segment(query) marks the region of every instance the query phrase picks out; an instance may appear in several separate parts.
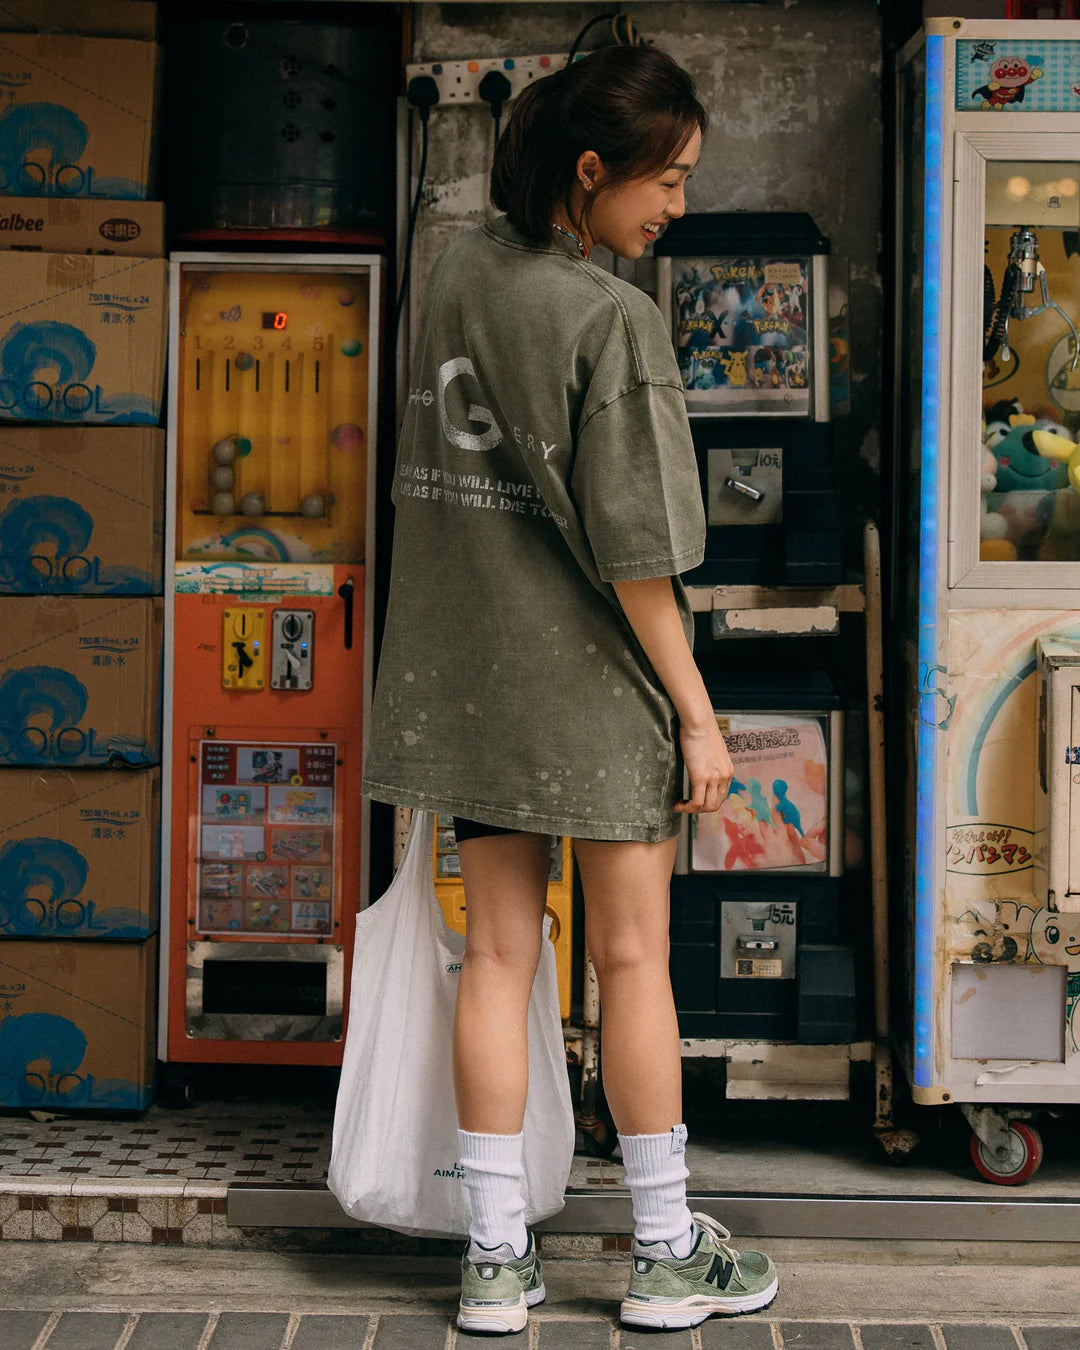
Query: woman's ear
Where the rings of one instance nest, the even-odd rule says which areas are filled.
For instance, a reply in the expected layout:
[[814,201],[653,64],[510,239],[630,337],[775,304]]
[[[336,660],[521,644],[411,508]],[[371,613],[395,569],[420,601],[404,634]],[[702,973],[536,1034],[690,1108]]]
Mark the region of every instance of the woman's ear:
[[580,185],[586,192],[590,192],[602,182],[604,175],[604,168],[599,156],[595,151],[589,150],[584,152],[579,156],[576,167],[576,176]]

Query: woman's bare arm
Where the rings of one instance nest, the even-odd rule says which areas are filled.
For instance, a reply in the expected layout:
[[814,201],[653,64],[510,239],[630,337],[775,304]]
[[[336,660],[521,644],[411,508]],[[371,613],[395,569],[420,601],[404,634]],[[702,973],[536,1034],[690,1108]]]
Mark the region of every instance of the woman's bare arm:
[[624,613],[674,706],[680,723],[680,740],[691,786],[689,799],[677,804],[675,809],[687,813],[717,811],[728,793],[732,775],[732,764],[713,711],[711,702],[687,641],[669,576],[652,579],[614,583],[615,592]]

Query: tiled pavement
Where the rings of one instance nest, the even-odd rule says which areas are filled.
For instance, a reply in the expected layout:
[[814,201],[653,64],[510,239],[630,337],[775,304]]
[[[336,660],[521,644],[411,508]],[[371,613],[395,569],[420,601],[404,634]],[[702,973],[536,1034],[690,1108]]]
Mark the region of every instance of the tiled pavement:
[[[25,1312],[0,1310],[0,1343],[4,1350],[455,1350],[455,1345],[484,1340],[458,1333],[446,1318],[431,1314],[329,1315],[242,1312],[190,1313]],[[712,1319],[696,1329],[662,1334],[621,1330],[605,1319],[547,1317],[533,1313],[528,1338],[509,1338],[506,1344],[527,1346],[529,1350],[629,1350],[646,1342],[662,1350],[1076,1350],[1080,1345],[1080,1326],[1024,1327],[995,1324],[955,1324],[810,1322]]]
[[296,1107],[275,1102],[257,1105],[246,1103],[212,1103],[183,1112],[170,1112],[156,1106],[139,1118],[90,1119],[66,1117],[42,1121],[13,1117],[0,1118],[0,1172],[5,1178],[64,1177],[184,1179],[209,1183],[216,1181],[318,1182],[324,1180],[329,1160],[332,1106]]

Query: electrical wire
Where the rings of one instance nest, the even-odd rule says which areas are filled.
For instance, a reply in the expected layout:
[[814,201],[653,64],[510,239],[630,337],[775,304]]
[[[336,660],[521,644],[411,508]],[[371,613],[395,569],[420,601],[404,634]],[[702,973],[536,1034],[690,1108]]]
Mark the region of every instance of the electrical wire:
[[631,16],[619,6],[613,10],[596,15],[586,23],[578,33],[571,45],[566,64],[570,65],[574,60],[583,39],[594,26],[605,21],[609,22],[612,41],[615,45],[636,46],[645,44],[645,40],[635,25]]
[[429,133],[427,116],[421,118],[421,149],[416,190],[410,212],[400,286],[395,308],[394,325],[395,340],[399,329],[402,310],[410,279],[413,241],[421,200],[425,177],[428,152]]
[[1014,263],[1009,263],[1006,268],[999,296],[994,300],[994,279],[989,267],[984,266],[984,310],[983,361],[988,361],[995,357],[1000,349],[1005,335],[1006,324],[1013,307],[1020,283],[1020,268]]

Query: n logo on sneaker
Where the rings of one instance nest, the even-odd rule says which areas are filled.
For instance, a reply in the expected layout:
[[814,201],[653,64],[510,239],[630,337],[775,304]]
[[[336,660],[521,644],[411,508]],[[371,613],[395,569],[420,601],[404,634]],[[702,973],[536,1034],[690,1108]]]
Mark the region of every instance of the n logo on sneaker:
[[704,1278],[706,1283],[713,1283],[718,1289],[723,1290],[727,1288],[735,1269],[733,1262],[725,1261],[720,1255],[714,1255],[710,1268]]

